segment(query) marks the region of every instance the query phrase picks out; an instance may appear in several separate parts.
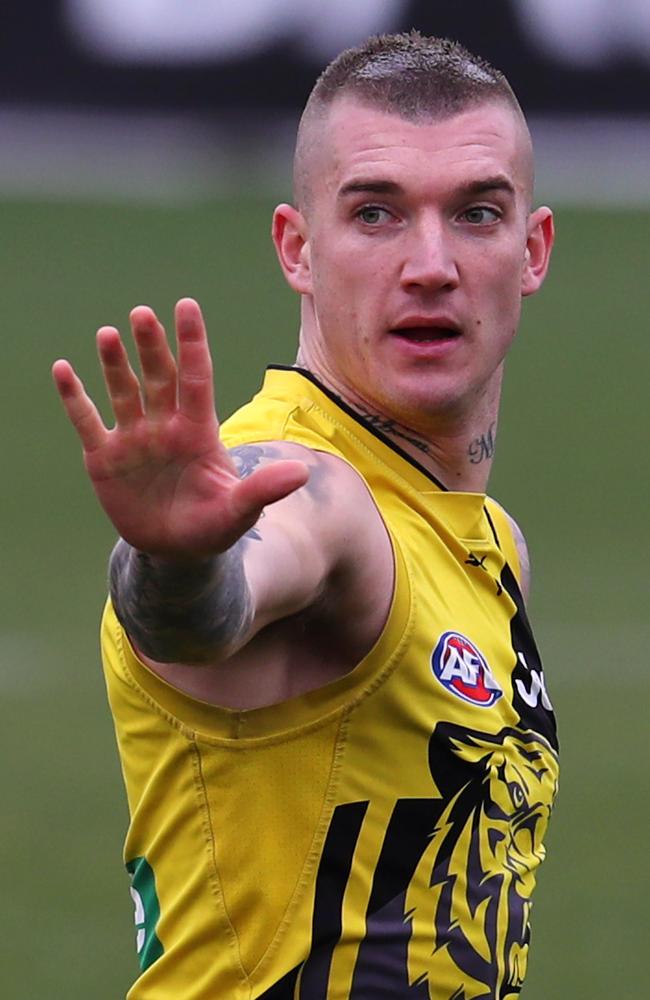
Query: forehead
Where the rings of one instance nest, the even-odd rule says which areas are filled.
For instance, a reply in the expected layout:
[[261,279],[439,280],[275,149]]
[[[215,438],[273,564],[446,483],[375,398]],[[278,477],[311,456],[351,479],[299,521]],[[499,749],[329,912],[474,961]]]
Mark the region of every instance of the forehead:
[[315,144],[312,177],[312,193],[337,194],[343,186],[360,179],[390,179],[412,190],[420,186],[451,187],[501,175],[508,178],[517,192],[529,196],[532,183],[532,155],[528,132],[519,115],[505,103],[482,104],[444,119],[410,120],[348,98],[335,101],[320,128],[320,141]]

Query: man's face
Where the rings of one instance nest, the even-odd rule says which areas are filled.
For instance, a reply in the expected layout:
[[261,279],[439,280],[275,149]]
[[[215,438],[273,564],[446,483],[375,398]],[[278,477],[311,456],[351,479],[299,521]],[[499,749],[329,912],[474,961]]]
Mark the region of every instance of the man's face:
[[521,120],[505,103],[484,104],[444,120],[414,122],[344,97],[334,103],[308,156],[309,197],[300,217],[303,240],[300,280],[290,281],[305,297],[303,312],[303,351],[313,367],[347,398],[424,431],[446,419],[461,416],[499,390],[502,361],[520,322],[521,295],[534,292],[544,277],[530,275],[530,252],[538,260],[540,212],[545,212],[547,245],[553,233],[548,209],[529,215],[532,180],[532,162],[528,136]]

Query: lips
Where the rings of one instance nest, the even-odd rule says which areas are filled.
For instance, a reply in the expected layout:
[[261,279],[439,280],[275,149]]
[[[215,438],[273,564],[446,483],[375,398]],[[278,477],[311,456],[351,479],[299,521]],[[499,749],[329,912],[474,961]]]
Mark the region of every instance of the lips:
[[391,328],[391,333],[408,340],[426,343],[458,338],[460,335],[460,331],[453,327],[434,325],[416,325],[414,326],[403,326]]

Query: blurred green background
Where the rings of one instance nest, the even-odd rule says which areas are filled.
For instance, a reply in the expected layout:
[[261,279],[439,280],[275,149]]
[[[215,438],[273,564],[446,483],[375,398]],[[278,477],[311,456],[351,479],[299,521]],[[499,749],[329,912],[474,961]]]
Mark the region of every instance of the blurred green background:
[[[261,199],[235,199],[174,207],[23,201],[2,202],[2,284],[3,572],[0,578],[0,685],[5,795],[0,842],[6,915],[0,942],[0,992],[5,1000],[118,1000],[136,974],[132,908],[120,855],[127,814],[100,669],[96,633],[105,591],[105,564],[113,537],[84,478],[79,449],[50,383],[49,364],[60,355],[73,359],[94,395],[102,398],[92,333],[102,322],[125,326],[130,306],[148,301],[168,320],[177,297],[194,294],[204,305],[215,352],[220,410],[224,416],[258,387],[266,361],[293,361],[297,304],[283,284],[268,237],[272,203]],[[533,562],[532,615],[545,658],[548,681],[561,727],[564,775],[533,916],[534,944],[525,1000],[603,1000],[638,995],[646,976],[645,935],[648,870],[645,843],[649,796],[646,756],[648,699],[647,524],[649,403],[650,211],[558,209],[558,242],[550,279],[541,294],[525,306],[524,322],[509,365],[492,492],[515,514],[528,536]]]

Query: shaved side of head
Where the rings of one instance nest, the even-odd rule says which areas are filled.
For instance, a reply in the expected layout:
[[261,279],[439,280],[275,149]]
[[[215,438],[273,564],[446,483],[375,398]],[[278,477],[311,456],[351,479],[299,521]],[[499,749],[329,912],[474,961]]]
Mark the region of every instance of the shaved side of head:
[[474,55],[458,43],[445,39],[424,36],[413,30],[409,33],[371,37],[361,46],[345,50],[326,68],[317,81],[306,104],[299,126],[294,161],[294,200],[301,212],[309,213],[312,179],[316,161],[323,150],[323,139],[330,111],[335,102],[345,97],[372,108],[416,122],[447,119],[482,104],[502,103],[510,107],[521,123],[522,135],[522,169],[532,199],[533,177],[532,143],[523,112],[516,97],[505,76],[480,57]]

